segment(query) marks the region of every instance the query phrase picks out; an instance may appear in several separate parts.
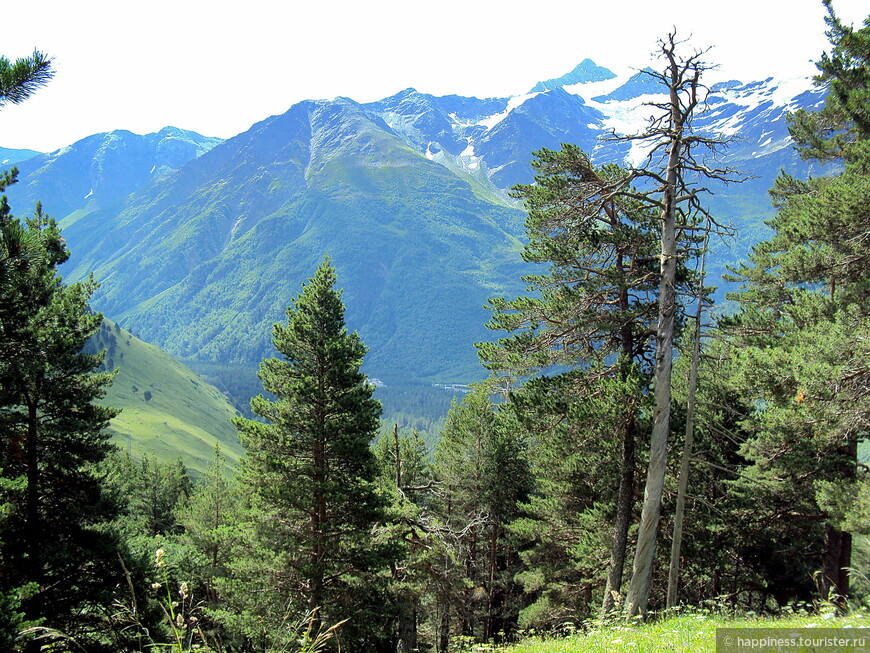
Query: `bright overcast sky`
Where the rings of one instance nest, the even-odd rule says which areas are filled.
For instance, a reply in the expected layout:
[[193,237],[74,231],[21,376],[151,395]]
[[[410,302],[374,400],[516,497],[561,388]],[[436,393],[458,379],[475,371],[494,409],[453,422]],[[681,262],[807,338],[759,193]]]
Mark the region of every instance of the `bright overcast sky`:
[[[25,0],[4,5],[1,54],[11,59],[27,55],[36,47],[55,58],[56,78],[24,104],[0,110],[0,146],[51,151],[94,133],[122,129],[148,134],[170,124],[211,136],[230,137],[304,99],[346,97],[371,102],[409,87],[437,95],[509,96],[525,92],[538,81],[563,75],[586,57],[617,72],[646,65],[657,40],[674,26],[698,48],[713,46],[707,58],[721,66],[717,76],[747,81],[814,73],[811,63],[827,48],[821,0],[534,0],[446,0],[436,3],[417,0],[249,0],[232,2],[189,0],[47,0],[38,2]],[[868,13],[866,0],[834,0],[834,7],[845,21],[860,26]]]

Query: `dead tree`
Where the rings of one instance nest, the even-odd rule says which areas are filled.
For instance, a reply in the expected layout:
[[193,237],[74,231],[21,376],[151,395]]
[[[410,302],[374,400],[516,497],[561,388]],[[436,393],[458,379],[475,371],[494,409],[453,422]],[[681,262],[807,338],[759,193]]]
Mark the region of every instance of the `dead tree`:
[[666,64],[664,72],[646,71],[660,82],[667,93],[667,101],[651,104],[660,111],[642,134],[631,136],[615,136],[616,140],[640,141],[650,148],[645,166],[633,171],[636,178],[646,180],[647,188],[641,192],[643,200],[658,208],[661,216],[661,236],[659,310],[656,338],[656,360],[654,382],[655,411],[643,505],[631,581],[626,596],[626,611],[629,616],[646,613],[649,596],[667,460],[671,405],[671,383],[675,316],[677,311],[676,274],[678,258],[686,255],[685,245],[698,238],[700,220],[712,218],[701,202],[701,196],[710,190],[702,185],[708,180],[735,181],[732,170],[708,166],[699,152],[709,154],[725,143],[723,139],[701,136],[693,131],[692,121],[696,111],[705,103],[708,90],[701,82],[702,73],[710,68],[701,60],[705,51],[696,51],[686,58],[677,52],[681,44],[672,33],[659,42],[660,53]]

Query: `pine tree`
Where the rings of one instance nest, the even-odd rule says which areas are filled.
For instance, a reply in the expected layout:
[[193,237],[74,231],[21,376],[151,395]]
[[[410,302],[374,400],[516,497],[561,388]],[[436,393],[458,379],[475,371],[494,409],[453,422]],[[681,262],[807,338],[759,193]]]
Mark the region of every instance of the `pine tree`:
[[83,353],[84,344],[98,328],[102,318],[90,310],[87,302],[96,285],[92,280],[65,286],[55,270],[68,256],[56,224],[37,207],[36,214],[22,225],[10,215],[4,200],[0,220],[5,228],[15,225],[27,233],[29,242],[41,248],[25,265],[13,265],[0,288],[0,470],[7,480],[15,479],[20,491],[12,491],[11,509],[4,521],[0,557],[0,595],[30,584],[35,591],[20,605],[29,619],[46,619],[45,623],[73,634],[84,628],[93,630],[93,603],[109,604],[109,591],[120,577],[114,537],[102,527],[114,515],[114,507],[103,496],[96,468],[111,448],[105,427],[117,411],[97,405],[113,375],[96,372],[102,356]]
[[735,357],[732,383],[757,402],[752,418],[756,432],[743,449],[753,464],[752,472],[759,477],[779,503],[792,506],[785,514],[800,520],[804,531],[817,533],[815,560],[820,571],[819,585],[824,599],[835,596],[839,602],[848,594],[852,537],[825,498],[833,494],[854,492],[855,483],[866,482],[857,467],[857,442],[867,433],[870,393],[868,334],[870,327],[868,308],[870,257],[870,133],[867,111],[870,39],[870,18],[860,31],[842,25],[827,2],[832,51],[821,59],[817,83],[829,89],[824,108],[817,113],[801,112],[792,117],[792,133],[803,157],[814,160],[842,162],[842,173],[803,181],[781,174],[771,192],[779,212],[770,223],[775,236],[753,248],[749,263],[739,267],[734,278],[744,283],[742,291],[733,295],[742,311],[724,326]]
[[35,50],[30,57],[20,58],[13,62],[4,56],[0,56],[0,109],[7,104],[19,104],[28,98],[39,88],[45,85],[54,75],[51,59],[44,54]]
[[[510,301],[495,298],[489,302],[494,314],[489,326],[511,334],[497,343],[479,345],[481,358],[490,370],[509,379],[536,378],[512,393],[512,404],[539,437],[539,446],[546,447],[547,424],[574,431],[577,447],[601,451],[569,424],[572,411],[582,424],[591,410],[598,410],[602,386],[613,392],[609,399],[620,408],[612,416],[614,434],[607,438],[619,441],[619,451],[607,451],[598,469],[611,471],[610,461],[616,456],[620,464],[602,488],[612,506],[613,531],[602,611],[609,613],[621,588],[634,498],[636,452],[645,386],[649,384],[660,278],[658,250],[659,212],[648,205],[641,194],[630,185],[635,175],[614,165],[596,168],[578,147],[565,144],[559,152],[540,150],[533,165],[537,172],[534,185],[517,186],[513,193],[526,202],[529,243],[524,252],[526,261],[551,265],[547,273],[525,277],[534,295]],[[689,292],[684,250],[680,261],[673,261],[674,286]],[[538,466],[538,473],[558,478],[567,459],[549,458],[556,466],[551,470]],[[566,500],[571,491],[559,482],[554,485]],[[679,235],[681,249],[686,250],[686,234]],[[607,511],[597,504],[596,513],[602,517]],[[616,383],[601,384],[602,379],[616,379]],[[554,366],[568,370],[554,375]],[[599,437],[596,428],[587,433]]]
[[331,625],[346,619],[352,620],[343,629],[342,648],[350,650],[368,643],[375,650],[389,614],[382,602],[378,573],[384,571],[395,554],[394,545],[373,542],[372,527],[385,518],[386,500],[377,488],[377,467],[370,445],[379,427],[380,404],[373,397],[374,387],[360,370],[366,349],[356,334],[347,332],[340,292],[335,289],[336,274],[327,257],[287,311],[287,323],[273,326],[273,344],[282,357],[263,360],[259,374],[264,388],[274,399],[258,396],[251,401],[252,409],[264,422],[240,418],[236,421],[247,455],[242,465],[242,484],[261,516],[254,525],[268,562],[277,619],[288,601],[298,614],[317,609],[317,621]]
[[[0,56],[0,110],[8,103],[19,104],[28,98],[39,88],[45,85],[54,75],[51,59],[39,51],[34,51],[30,57],[21,58],[12,63],[7,57]],[[7,283],[11,268],[24,266],[40,258],[44,252],[38,234],[26,229],[17,221],[10,219],[10,210],[4,195],[0,199],[0,288]],[[16,181],[17,169],[0,172],[0,194]]]
[[[119,531],[127,537],[140,537],[153,538],[159,536],[177,534],[183,530],[178,518],[177,512],[191,493],[191,482],[186,468],[180,458],[171,463],[161,463],[154,456],[145,455],[137,461],[127,453],[116,452],[106,461],[108,470],[105,486],[117,497],[118,504],[123,506],[122,515],[116,522]],[[149,554],[154,552],[149,547]]]
[[870,18],[865,19],[864,28],[857,30],[851,26],[844,25],[834,12],[831,0],[822,0],[828,12],[826,19],[829,28],[827,34],[833,47],[830,53],[824,53],[817,65],[820,72],[815,81],[817,85],[825,87],[828,91],[823,108],[819,111],[800,110],[791,116],[790,133],[799,146],[802,158],[821,161],[835,161],[849,158],[849,152],[856,143],[867,140],[870,135],[870,68],[867,64],[870,52]]
[[425,619],[427,612],[423,605],[427,584],[431,581],[430,564],[440,544],[427,508],[430,503],[433,484],[430,473],[429,455],[423,438],[415,431],[410,434],[401,433],[396,423],[390,435],[382,434],[373,449],[380,469],[385,494],[391,497],[388,522],[378,529],[378,537],[404,543],[403,555],[392,564],[389,594],[396,607],[396,653],[410,653],[420,649],[419,634],[421,621]]
[[527,500],[531,487],[525,443],[520,430],[509,413],[503,413],[491,404],[487,384],[480,384],[451,409],[435,454],[433,474],[437,483],[434,509],[453,536],[454,560],[461,570],[442,610],[451,610],[458,618],[460,634],[484,642],[497,641],[515,631],[520,590],[513,578],[520,566],[508,524],[520,515],[519,504]]

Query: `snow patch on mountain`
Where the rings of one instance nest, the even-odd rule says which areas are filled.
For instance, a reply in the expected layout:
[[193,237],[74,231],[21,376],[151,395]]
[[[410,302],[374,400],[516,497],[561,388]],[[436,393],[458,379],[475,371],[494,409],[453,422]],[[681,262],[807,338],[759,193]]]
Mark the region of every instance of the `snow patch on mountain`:
[[469,137],[467,146],[459,156],[459,160],[466,169],[471,170],[476,170],[480,168],[481,157],[475,155],[475,148],[471,137]]
[[579,96],[588,104],[592,103],[593,98],[601,96],[608,95],[625,84],[630,78],[635,71],[629,71],[618,74],[613,78],[607,80],[591,82],[586,82],[568,85],[561,87],[567,92]]
[[502,112],[489,116],[478,121],[474,124],[485,126],[487,130],[490,130],[503,120],[514,110],[530,99],[540,94],[540,92],[531,92],[526,94],[510,97],[507,104],[506,109]]

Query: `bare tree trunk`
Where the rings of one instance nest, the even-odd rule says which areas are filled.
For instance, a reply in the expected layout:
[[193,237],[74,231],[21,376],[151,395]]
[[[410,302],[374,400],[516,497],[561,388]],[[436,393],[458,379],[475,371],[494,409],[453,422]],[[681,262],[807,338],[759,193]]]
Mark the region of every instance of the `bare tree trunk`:
[[626,595],[626,613],[630,616],[646,613],[648,603],[666,468],[670,422],[672,361],[675,316],[677,308],[676,298],[677,236],[682,238],[688,214],[702,215],[711,220],[709,212],[701,206],[697,195],[708,190],[702,187],[689,188],[683,174],[696,174],[704,178],[735,182],[730,169],[712,168],[694,156],[692,149],[696,144],[711,150],[724,142],[720,139],[694,135],[691,126],[692,115],[707,91],[699,80],[706,67],[700,60],[704,52],[698,51],[685,59],[676,53],[678,44],[675,33],[660,41],[661,53],[668,63],[663,73],[652,73],[668,90],[668,102],[653,105],[668,110],[667,114],[652,120],[650,128],[642,135],[625,138],[645,140],[652,145],[652,153],[665,152],[666,160],[661,173],[642,169],[639,174],[655,181],[662,200],[656,202],[647,194],[652,204],[660,208],[662,224],[659,302],[659,313],[656,337],[657,346],[654,385],[655,409],[643,506],[631,581]]
[[40,582],[42,575],[42,568],[40,550],[42,543],[39,504],[38,421],[37,407],[35,403],[28,404],[27,427],[26,460],[26,480],[27,484],[26,501],[26,510],[27,528],[26,533],[29,563],[31,567],[30,579]]
[[[825,525],[825,546],[822,563],[822,571],[819,583],[819,588],[822,600],[831,600],[840,612],[847,607],[846,599],[849,595],[850,587],[849,570],[851,566],[852,542],[852,535],[837,528],[829,523]],[[843,458],[842,471],[842,476],[846,478],[855,479],[857,470],[857,437],[850,435],[849,443],[841,449]]]
[[613,609],[615,604],[615,595],[621,591],[627,547],[628,533],[634,500],[635,456],[635,416],[632,411],[623,429],[622,440],[622,449],[620,465],[620,479],[617,500],[617,506],[614,530],[614,537],[611,551],[609,571],[601,613],[601,617],[605,618]]
[[398,613],[398,639],[396,649],[397,653],[411,653],[418,648],[417,639],[417,607],[415,598],[409,589],[401,595],[397,605]]
[[661,300],[659,327],[657,333],[656,371],[654,384],[655,406],[653,431],[651,437],[648,469],[641,520],[631,582],[626,596],[626,608],[630,616],[645,613],[649,596],[657,533],[666,468],[670,422],[673,330],[674,326],[675,302],[674,283],[675,243],[673,223],[666,220],[663,238]]
[[684,444],[682,455],[674,520],[674,525],[670,559],[666,607],[671,609],[678,601],[678,582],[681,546],[685,508],[685,502],[694,435],[695,398],[700,354],[700,347],[704,299],[703,295],[706,255],[706,241],[700,267],[700,277],[698,285],[698,298],[695,318],[696,328],[693,341],[693,350],[688,391],[686,425]]
[[626,610],[629,617],[645,613],[647,608],[666,468],[670,422],[673,338],[676,307],[675,283],[677,254],[676,243],[676,197],[682,146],[682,118],[680,107],[678,70],[673,61],[669,68],[671,78],[669,87],[672,134],[670,140],[663,197],[659,305],[659,315],[656,338],[657,344],[654,384],[655,409],[643,506],[631,581],[626,595]]
[[439,653],[447,653],[449,648],[450,638],[451,619],[450,618],[450,602],[448,598],[445,598],[441,607],[442,607],[439,629],[438,649]]

